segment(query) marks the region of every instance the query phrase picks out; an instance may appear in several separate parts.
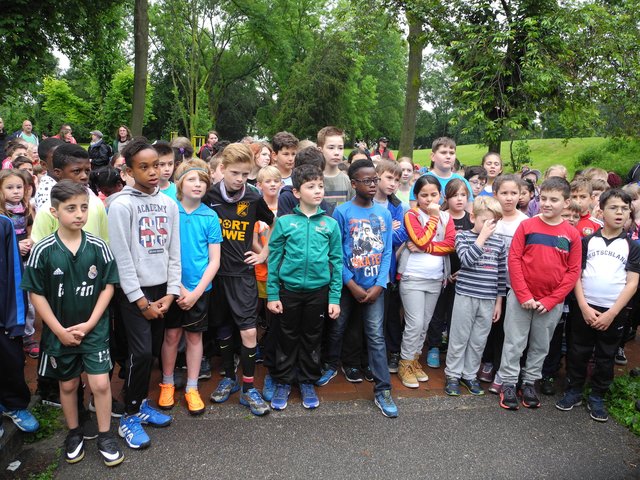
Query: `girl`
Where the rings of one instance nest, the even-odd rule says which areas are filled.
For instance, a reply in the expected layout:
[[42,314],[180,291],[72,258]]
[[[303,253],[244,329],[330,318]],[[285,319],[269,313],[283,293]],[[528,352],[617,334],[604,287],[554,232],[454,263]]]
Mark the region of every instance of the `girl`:
[[113,144],[113,150],[114,154],[121,153],[122,149],[131,141],[132,137],[131,132],[128,127],[124,125],[120,125],[116,134],[116,138]]
[[518,210],[520,211],[529,217],[534,216],[538,214],[539,205],[536,205],[537,208],[533,212],[531,203],[535,196],[535,186],[531,181],[527,179],[523,179],[521,184],[520,195],[518,203]]
[[180,217],[180,233],[182,269],[180,295],[171,305],[165,319],[165,334],[161,352],[163,375],[158,406],[163,409],[173,408],[175,388],[174,374],[178,345],[184,330],[186,339],[187,379],[185,396],[188,412],[193,415],[203,414],[205,406],[198,391],[198,380],[203,353],[202,332],[208,329],[209,292],[212,287],[212,281],[218,270],[220,262],[220,244],[222,237],[218,215],[201,202],[210,185],[210,177],[208,165],[200,159],[192,159],[181,164],[176,170],[177,201]]
[[262,168],[270,165],[272,154],[273,152],[271,148],[267,143],[261,142],[255,142],[249,145],[254,158],[254,164],[248,178],[247,183],[256,186],[258,173]]
[[[451,268],[451,273],[447,279],[445,285],[439,298],[427,333],[429,348],[427,355],[427,365],[431,368],[440,368],[440,351],[439,347],[448,332],[455,293],[455,282],[460,265],[460,260],[454,250],[449,256]],[[447,211],[452,218],[456,232],[460,230],[470,230],[473,226],[469,213],[465,209],[470,195],[466,184],[461,179],[453,179],[448,182],[445,191],[445,201],[441,207],[443,211]]]
[[418,205],[405,214],[404,221],[409,239],[407,246],[402,252],[398,267],[400,274],[400,294],[405,311],[405,329],[403,333],[398,374],[402,383],[409,388],[417,388],[420,381],[427,381],[428,377],[422,369],[418,360],[425,340],[430,320],[432,316],[444,281],[450,274],[449,254],[454,251],[455,230],[454,223],[449,213],[440,211],[439,207],[441,184],[434,175],[425,175],[417,180],[414,186],[414,194]]
[[410,206],[409,202],[410,192],[413,185],[413,176],[414,166],[412,160],[408,157],[402,157],[397,161],[402,170],[399,187],[395,195],[401,200],[405,214],[409,210]]
[[170,146],[174,149],[174,168],[177,168],[182,162],[193,158],[194,154],[194,148],[189,139],[185,137],[176,137],[170,142]]
[[[510,288],[510,284],[508,268],[508,254],[513,236],[520,223],[529,217],[517,209],[522,181],[519,176],[511,174],[509,175],[502,175],[496,178],[493,185],[494,196],[499,202],[502,208],[503,216],[497,223],[494,235],[501,237],[504,241],[507,253],[507,293]],[[500,320],[492,324],[491,331],[489,335],[482,359],[482,364],[478,380],[485,382],[493,382],[488,391],[499,395],[502,383],[499,377],[492,374],[498,370],[502,352],[502,346],[504,339],[503,323],[504,319],[504,308]]]
[[548,167],[544,174],[543,179],[545,180],[551,177],[559,177],[567,179],[568,173],[567,168],[563,165],[558,164]]
[[94,193],[97,192],[99,198],[102,200],[106,207],[108,207],[107,198],[112,195],[119,192],[124,188],[125,184],[124,180],[121,178],[120,171],[112,167],[108,166],[91,171],[90,178],[90,184]]
[[493,185],[496,178],[502,174],[503,164],[500,156],[498,153],[490,152],[485,154],[482,160],[482,166],[487,170],[487,182],[484,188],[479,195],[484,195],[493,196],[494,194]]

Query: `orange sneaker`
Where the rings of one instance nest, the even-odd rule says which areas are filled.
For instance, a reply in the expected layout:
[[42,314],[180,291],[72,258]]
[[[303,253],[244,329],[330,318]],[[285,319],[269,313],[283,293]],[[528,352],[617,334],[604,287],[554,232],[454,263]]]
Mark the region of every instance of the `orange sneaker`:
[[205,410],[205,406],[197,389],[190,389],[185,393],[185,397],[187,404],[188,410],[191,415],[197,415],[202,414]]
[[166,410],[171,409],[175,403],[174,398],[175,386],[171,384],[164,384],[160,383],[160,391],[158,403],[159,408]]

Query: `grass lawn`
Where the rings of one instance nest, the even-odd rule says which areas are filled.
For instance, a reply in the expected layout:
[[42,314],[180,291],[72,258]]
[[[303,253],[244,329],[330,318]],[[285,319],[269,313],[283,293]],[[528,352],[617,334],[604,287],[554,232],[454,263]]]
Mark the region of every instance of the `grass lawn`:
[[[536,139],[528,141],[531,151],[532,160],[528,165],[543,172],[552,164],[562,164],[568,168],[570,179],[575,169],[574,164],[579,154],[587,148],[600,145],[607,140],[598,136],[588,138],[579,138],[571,139],[565,144],[563,139]],[[458,145],[457,150],[458,159],[465,165],[479,165],[482,157],[488,149],[483,145],[474,144],[472,145]],[[428,166],[431,150],[416,150],[414,154],[414,161],[423,166]],[[509,142],[503,142],[501,154],[504,160],[506,172],[512,172],[509,163]],[[397,151],[393,152],[397,155]]]

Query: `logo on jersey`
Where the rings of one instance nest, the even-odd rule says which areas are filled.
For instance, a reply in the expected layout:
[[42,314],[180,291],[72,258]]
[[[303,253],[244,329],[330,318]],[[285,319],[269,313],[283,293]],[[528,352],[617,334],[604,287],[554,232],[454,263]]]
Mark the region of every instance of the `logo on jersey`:
[[89,268],[88,275],[89,279],[93,279],[92,280],[96,278],[98,273],[97,271],[97,267],[94,265],[93,265]]
[[241,217],[245,217],[248,215],[250,203],[245,201],[242,201],[237,203],[237,212],[236,210],[237,215]]
[[591,235],[594,231],[593,228],[589,227],[586,227],[582,229],[583,236],[587,236]]
[[59,268],[57,268],[53,273],[54,277],[55,276],[63,275],[63,271]]
[[55,369],[57,369],[57,363],[55,358],[53,357],[49,357],[50,362],[51,366]]

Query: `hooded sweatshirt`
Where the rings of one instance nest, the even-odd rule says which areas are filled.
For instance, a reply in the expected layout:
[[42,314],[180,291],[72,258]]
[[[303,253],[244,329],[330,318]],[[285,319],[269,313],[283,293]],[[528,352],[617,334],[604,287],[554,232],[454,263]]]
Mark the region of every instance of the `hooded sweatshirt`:
[[140,288],[167,284],[166,294],[180,295],[181,274],[179,216],[177,205],[172,199],[156,190],[151,194],[147,194],[126,185],[122,191],[109,197],[108,224],[110,245],[117,263],[121,287],[130,302],[134,302],[145,295]]

